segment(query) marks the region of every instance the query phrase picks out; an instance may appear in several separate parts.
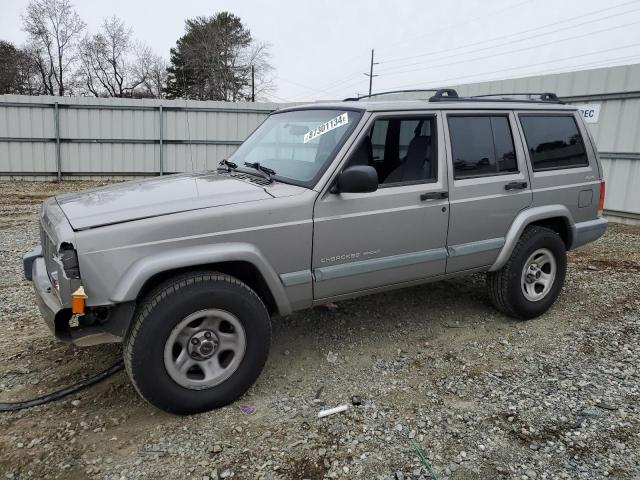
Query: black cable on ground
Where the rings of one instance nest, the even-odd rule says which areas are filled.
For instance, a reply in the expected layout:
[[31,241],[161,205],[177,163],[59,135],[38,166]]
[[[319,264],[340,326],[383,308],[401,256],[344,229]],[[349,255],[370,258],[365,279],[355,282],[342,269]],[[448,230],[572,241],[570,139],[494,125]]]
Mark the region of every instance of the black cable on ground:
[[124,365],[123,360],[119,360],[109,368],[87,379],[70,386],[37,398],[25,401],[0,403],[0,412],[13,411],[29,408],[51,402],[62,398],[83,389],[94,385],[123,369]]

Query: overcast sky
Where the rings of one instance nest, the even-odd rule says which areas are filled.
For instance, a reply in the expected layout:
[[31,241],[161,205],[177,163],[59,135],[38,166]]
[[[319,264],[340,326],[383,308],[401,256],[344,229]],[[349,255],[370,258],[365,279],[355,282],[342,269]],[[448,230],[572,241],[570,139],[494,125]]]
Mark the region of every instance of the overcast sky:
[[[300,101],[341,98],[368,92],[368,79],[363,73],[368,72],[371,50],[375,48],[375,60],[380,63],[374,67],[373,91],[444,86],[493,79],[509,78],[609,65],[636,63],[640,60],[640,0],[449,0],[445,1],[409,0],[327,0],[317,1],[283,0],[186,0],[162,2],[158,0],[75,0],[75,8],[91,30],[95,31],[104,17],[116,14],[133,28],[136,39],[145,41],[158,53],[168,59],[169,49],[184,32],[184,19],[226,10],[238,15],[249,28],[256,39],[270,43],[276,86],[274,100]],[[20,28],[20,16],[26,7],[27,0],[0,0],[0,38],[20,44],[26,39]]]

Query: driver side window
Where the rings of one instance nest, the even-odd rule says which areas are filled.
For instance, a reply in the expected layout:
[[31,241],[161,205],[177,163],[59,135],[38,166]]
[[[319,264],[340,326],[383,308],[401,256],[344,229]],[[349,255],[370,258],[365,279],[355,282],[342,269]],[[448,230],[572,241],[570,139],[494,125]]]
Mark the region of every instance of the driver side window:
[[381,187],[417,183],[427,183],[437,181],[437,159],[435,147],[435,116],[430,116],[417,117],[385,118],[376,120],[370,130],[361,140],[359,146],[350,159],[347,166],[358,165],[370,165],[376,169]]

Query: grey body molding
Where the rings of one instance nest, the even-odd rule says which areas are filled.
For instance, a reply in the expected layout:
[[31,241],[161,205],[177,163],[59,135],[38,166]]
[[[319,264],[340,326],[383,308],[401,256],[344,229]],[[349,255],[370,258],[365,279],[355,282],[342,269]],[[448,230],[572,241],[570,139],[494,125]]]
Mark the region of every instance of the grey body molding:
[[186,248],[178,248],[142,258],[133,263],[121,277],[115,290],[110,298],[112,302],[117,303],[135,300],[144,283],[155,275],[165,271],[187,267],[231,261],[242,261],[250,263],[258,269],[268,286],[272,294],[281,315],[291,314],[291,307],[279,277],[269,263],[255,246],[247,243],[220,243],[222,244],[205,245]]
[[545,205],[526,209],[520,212],[514,220],[505,237],[504,245],[495,261],[488,271],[495,271],[501,269],[507,262],[515,246],[526,227],[534,222],[547,219],[560,217],[566,220],[569,227],[569,249],[573,247],[573,241],[574,223],[573,218],[568,208],[562,205]]

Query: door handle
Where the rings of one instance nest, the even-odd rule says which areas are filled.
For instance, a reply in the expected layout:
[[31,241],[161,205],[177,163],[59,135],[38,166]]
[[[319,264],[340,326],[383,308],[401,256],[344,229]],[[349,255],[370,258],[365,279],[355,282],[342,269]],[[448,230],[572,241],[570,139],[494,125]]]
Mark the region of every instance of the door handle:
[[434,192],[424,193],[420,195],[420,200],[425,201],[425,200],[438,199],[444,199],[448,198],[448,192],[444,191],[446,192]]
[[505,185],[505,190],[515,190],[524,189],[528,186],[527,182],[519,182],[515,181],[509,183]]

